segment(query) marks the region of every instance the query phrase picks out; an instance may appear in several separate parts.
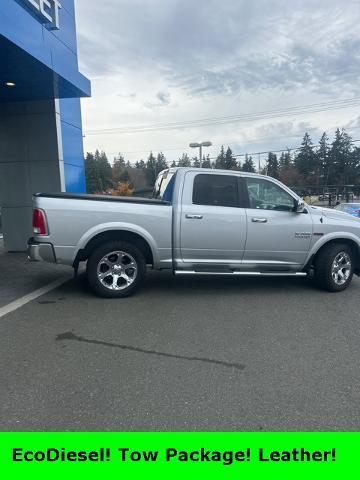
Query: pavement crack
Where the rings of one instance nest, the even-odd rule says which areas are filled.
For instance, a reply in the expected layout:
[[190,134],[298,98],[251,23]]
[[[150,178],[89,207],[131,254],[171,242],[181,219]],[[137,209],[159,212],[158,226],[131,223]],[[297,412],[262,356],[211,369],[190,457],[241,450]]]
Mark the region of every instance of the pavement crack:
[[89,339],[82,336],[77,335],[71,332],[66,332],[58,335],[57,334],[56,341],[74,341],[103,346],[114,348],[118,348],[123,350],[170,358],[173,358],[190,361],[196,361],[200,362],[213,364],[242,371],[245,369],[245,366],[237,363],[233,363],[215,359],[211,359],[203,357],[188,356],[178,355],[135,347],[126,345],[109,342],[102,341],[94,339]]

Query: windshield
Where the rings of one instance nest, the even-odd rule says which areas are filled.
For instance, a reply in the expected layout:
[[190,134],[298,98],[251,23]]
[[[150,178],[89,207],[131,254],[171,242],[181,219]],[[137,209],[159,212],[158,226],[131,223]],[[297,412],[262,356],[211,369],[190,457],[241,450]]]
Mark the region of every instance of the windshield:
[[172,200],[173,189],[175,178],[175,172],[170,174],[169,170],[164,170],[166,171],[161,172],[157,178],[154,189],[153,194],[153,198],[171,202]]

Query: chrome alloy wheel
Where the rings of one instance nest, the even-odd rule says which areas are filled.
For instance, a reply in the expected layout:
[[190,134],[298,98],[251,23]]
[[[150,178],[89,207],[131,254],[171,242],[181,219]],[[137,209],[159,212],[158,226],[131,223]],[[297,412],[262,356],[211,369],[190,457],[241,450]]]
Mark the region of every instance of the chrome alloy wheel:
[[131,255],[126,252],[120,251],[114,251],[103,257],[99,262],[97,268],[97,273],[98,279],[103,286],[110,290],[114,290],[119,291],[129,287],[136,279],[138,271],[137,263]]
[[344,252],[339,252],[336,256],[332,264],[331,272],[333,279],[336,284],[340,286],[345,284],[349,278],[351,273],[351,259],[348,253]]

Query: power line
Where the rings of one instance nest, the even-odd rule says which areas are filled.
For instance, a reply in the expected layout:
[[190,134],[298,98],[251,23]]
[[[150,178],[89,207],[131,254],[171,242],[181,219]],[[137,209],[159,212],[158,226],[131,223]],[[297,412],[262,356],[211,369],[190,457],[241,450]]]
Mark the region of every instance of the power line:
[[[152,151],[157,152],[182,151],[191,151],[191,149],[186,147],[183,145],[178,147],[161,148],[147,148],[142,150],[132,151],[125,151],[121,150],[116,152],[107,152],[109,156],[115,156],[119,154],[126,155],[131,154],[148,153]],[[274,138],[266,137],[261,137],[263,138],[241,140],[228,142],[229,141],[225,141],[219,144],[213,144],[212,147],[220,147],[223,145],[229,146],[232,145],[238,145],[241,143],[259,143],[271,140],[274,141]],[[294,138],[298,138],[303,137],[304,131],[301,132],[292,134],[293,135],[284,135],[276,137],[276,140],[287,138],[287,139]],[[316,130],[321,130],[317,127],[311,127],[306,129],[306,132],[310,132]],[[347,131],[350,131],[360,129],[360,125],[355,127],[346,128]],[[327,129],[327,131],[336,129],[338,126],[334,126]]]
[[319,113],[347,108],[352,108],[360,105],[360,96],[347,99],[301,106],[295,106],[283,109],[249,113],[238,115],[211,118],[187,121],[167,123],[162,123],[134,126],[111,128],[107,129],[89,130],[85,135],[102,135],[125,134],[169,130],[175,130],[208,126],[217,125],[225,125],[231,123],[237,123],[268,119],[288,117],[287,116]]
[[325,103],[291,107],[284,109],[261,112],[250,113],[232,116],[218,117],[179,122],[166,123],[164,124],[160,123],[140,126],[120,127],[108,129],[97,130],[89,131],[88,133],[106,132],[110,133],[114,131],[125,130],[133,130],[153,128],[173,127],[192,125],[205,122],[215,122],[227,120],[237,120],[245,118],[246,119],[260,116],[290,113],[316,108],[324,108],[333,107],[342,108],[360,101],[360,96],[345,100],[338,100]]
[[[233,158],[234,157],[238,158],[241,157],[256,155],[262,155],[272,153],[277,153],[290,152],[297,151],[301,150],[301,146],[296,148],[284,148],[277,150],[271,150],[259,152],[253,152],[238,154],[233,154]],[[355,139],[357,140],[353,140],[349,143],[355,143],[360,142],[360,139]],[[311,148],[315,149],[319,148],[319,146],[314,144]],[[210,160],[214,160],[218,157],[211,157]]]

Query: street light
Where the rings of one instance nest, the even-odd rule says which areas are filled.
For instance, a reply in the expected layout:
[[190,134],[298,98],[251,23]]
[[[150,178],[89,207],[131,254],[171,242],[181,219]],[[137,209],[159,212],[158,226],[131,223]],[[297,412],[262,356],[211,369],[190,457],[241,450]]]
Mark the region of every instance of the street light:
[[213,144],[209,141],[205,141],[207,142],[197,143],[191,143],[190,146],[189,144],[190,148],[199,148],[199,154],[200,164],[200,168],[202,168],[202,148],[205,147],[211,147],[212,145]]

